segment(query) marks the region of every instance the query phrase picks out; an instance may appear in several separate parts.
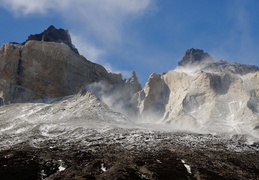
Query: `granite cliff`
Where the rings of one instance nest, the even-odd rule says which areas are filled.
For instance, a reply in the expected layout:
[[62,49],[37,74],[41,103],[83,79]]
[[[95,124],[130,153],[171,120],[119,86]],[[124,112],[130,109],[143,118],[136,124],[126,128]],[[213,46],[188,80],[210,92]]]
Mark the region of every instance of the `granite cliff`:
[[0,94],[1,104],[4,104],[20,102],[26,102],[39,99],[62,97],[76,93],[83,87],[94,82],[98,82],[103,81],[110,85],[114,85],[122,81],[122,75],[108,72],[105,68],[100,65],[91,62],[82,56],[78,54],[71,42],[68,32],[62,29],[58,30],[52,26],[40,34],[30,35],[27,41],[22,44],[14,43],[4,44],[0,51]]
[[215,61],[212,56],[197,49],[191,49],[186,51],[183,58],[179,63],[179,67],[161,75],[153,74],[149,77],[148,81],[143,89],[137,94],[138,98],[138,106],[142,120],[165,124],[169,124],[173,127],[183,130],[192,130],[197,132],[216,133],[252,134],[258,137],[259,117],[258,111],[259,107],[259,83],[259,68],[255,66],[238,64],[239,63],[231,63],[220,61]]

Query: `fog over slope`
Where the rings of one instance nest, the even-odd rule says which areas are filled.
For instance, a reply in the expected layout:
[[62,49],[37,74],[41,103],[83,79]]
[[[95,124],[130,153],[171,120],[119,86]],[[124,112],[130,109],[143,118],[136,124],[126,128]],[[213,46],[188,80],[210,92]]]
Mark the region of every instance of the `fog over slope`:
[[[247,135],[257,141],[259,137],[259,68],[255,66],[242,65],[237,63],[229,63],[225,61],[216,61],[209,54],[197,49],[187,50],[178,67],[161,75],[155,73],[151,74],[145,86],[142,88],[134,71],[130,79],[122,79],[122,75],[109,72],[102,66],[91,62],[78,54],[70,39],[67,31],[57,30],[52,26],[41,34],[31,36],[24,44],[11,43],[3,45],[0,54],[0,100],[1,104],[0,111],[0,135],[7,138],[1,140],[1,144],[6,145],[26,141],[26,138],[31,138],[36,135],[44,137],[59,136],[70,138],[76,138],[82,135],[81,131],[92,129],[103,131],[115,128],[155,130],[168,132],[183,131],[208,134],[233,136],[234,135]],[[54,35],[59,31],[63,32],[56,40]],[[45,40],[51,38],[51,42]]]

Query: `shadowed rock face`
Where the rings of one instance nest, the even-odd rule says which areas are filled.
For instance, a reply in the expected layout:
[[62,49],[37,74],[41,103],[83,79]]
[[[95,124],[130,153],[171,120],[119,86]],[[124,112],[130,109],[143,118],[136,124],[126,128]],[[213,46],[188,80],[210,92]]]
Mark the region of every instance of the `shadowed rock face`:
[[26,42],[31,40],[42,41],[51,42],[64,43],[68,45],[72,51],[73,51],[78,54],[80,53],[78,51],[72,43],[70,36],[68,31],[63,29],[56,29],[52,24],[48,29],[39,34],[30,35],[26,41]]
[[192,49],[190,49],[185,52],[184,56],[181,61],[178,62],[179,67],[180,66],[197,65],[198,65],[205,62],[212,62],[214,61],[213,57],[209,54],[208,53],[204,53],[204,51],[203,50],[191,48]]

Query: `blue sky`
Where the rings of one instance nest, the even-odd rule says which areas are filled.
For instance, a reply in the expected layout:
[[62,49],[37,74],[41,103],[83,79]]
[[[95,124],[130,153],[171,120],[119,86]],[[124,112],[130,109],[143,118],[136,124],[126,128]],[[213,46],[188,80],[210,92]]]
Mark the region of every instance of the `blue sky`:
[[0,44],[11,42],[24,42],[30,34],[40,33],[51,25],[60,28],[68,29],[72,37],[73,42],[79,50],[80,54],[84,55],[88,59],[94,62],[98,63],[115,72],[122,72],[125,77],[129,77],[132,71],[136,71],[142,85],[147,81],[148,76],[152,73],[162,73],[175,68],[186,50],[190,48],[199,48],[209,53],[218,60],[223,59],[231,62],[235,62],[259,65],[259,0],[213,0],[0,0]]

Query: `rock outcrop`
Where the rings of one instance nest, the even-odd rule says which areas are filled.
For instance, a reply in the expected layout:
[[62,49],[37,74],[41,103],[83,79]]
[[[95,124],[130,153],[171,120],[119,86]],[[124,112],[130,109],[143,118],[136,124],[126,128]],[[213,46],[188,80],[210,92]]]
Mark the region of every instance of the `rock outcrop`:
[[39,34],[30,35],[24,44],[29,41],[33,40],[40,41],[52,42],[63,43],[67,44],[70,48],[71,50],[78,54],[80,53],[78,51],[72,43],[68,30],[60,29],[56,29],[52,24],[48,29]]
[[197,66],[202,64],[203,66],[206,63],[210,63],[215,61],[211,55],[207,53],[203,53],[205,52],[203,50],[191,48],[185,52],[184,56],[181,61],[178,62],[178,66]]
[[121,75],[107,72],[105,68],[100,65],[93,63],[71,50],[67,44],[63,43],[29,40],[24,45],[11,43],[3,45],[0,51],[0,103],[5,104],[19,102],[26,102],[37,99],[61,97],[77,93],[82,87],[95,82],[103,81],[111,85],[119,83],[122,79]]

